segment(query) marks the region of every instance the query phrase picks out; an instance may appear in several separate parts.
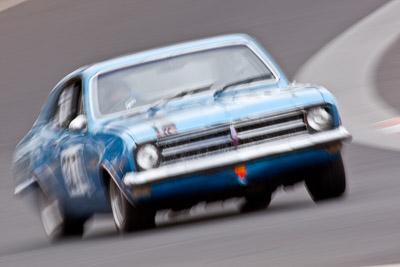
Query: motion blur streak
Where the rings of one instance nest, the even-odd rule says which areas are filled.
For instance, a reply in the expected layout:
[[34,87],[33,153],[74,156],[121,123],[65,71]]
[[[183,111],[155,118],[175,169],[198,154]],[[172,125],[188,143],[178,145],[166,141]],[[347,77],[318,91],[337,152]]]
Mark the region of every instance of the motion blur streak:
[[[93,266],[125,265],[170,266],[182,265],[249,266],[367,266],[400,262],[399,249],[399,208],[395,204],[399,202],[398,153],[354,144],[345,147],[345,162],[349,180],[348,198],[341,202],[324,203],[315,207],[304,189],[297,189],[287,196],[277,193],[268,211],[243,216],[236,213],[235,206],[227,202],[223,211],[218,204],[209,206],[205,212],[200,205],[192,210],[193,216],[179,215],[177,219],[167,219],[160,213],[157,219],[160,225],[159,229],[136,233],[123,239],[117,237],[110,218],[96,221],[83,241],[72,241],[50,247],[43,234],[40,224],[21,203],[12,198],[11,174],[9,170],[11,152],[16,143],[31,126],[51,88],[66,73],[79,66],[125,53],[184,40],[231,32],[246,32],[252,34],[263,43],[291,77],[303,63],[327,42],[387,1],[366,0],[352,1],[296,1],[228,1],[224,2],[206,1],[162,1],[156,2],[138,1],[134,4],[129,1],[64,1],[32,0],[0,13],[0,95],[0,168],[2,175],[0,190],[0,207],[2,215],[0,249],[0,266],[84,265]],[[385,100],[397,94],[397,87],[385,87]],[[381,61],[380,72],[392,71],[391,67]],[[356,98],[349,92],[349,97]]]

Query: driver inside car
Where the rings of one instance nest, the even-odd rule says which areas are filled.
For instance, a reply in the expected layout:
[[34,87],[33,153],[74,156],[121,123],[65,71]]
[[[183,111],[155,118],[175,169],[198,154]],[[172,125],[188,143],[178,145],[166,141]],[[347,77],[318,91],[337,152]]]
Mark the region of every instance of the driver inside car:
[[101,114],[105,114],[127,110],[133,108],[137,101],[136,95],[126,84],[126,83],[121,80],[115,80],[111,81],[103,81],[99,91],[99,105]]

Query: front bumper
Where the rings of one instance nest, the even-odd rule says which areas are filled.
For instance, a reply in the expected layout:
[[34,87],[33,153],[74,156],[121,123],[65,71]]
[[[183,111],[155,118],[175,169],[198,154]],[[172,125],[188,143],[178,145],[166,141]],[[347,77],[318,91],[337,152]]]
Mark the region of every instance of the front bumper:
[[183,176],[239,164],[264,158],[271,157],[312,148],[316,148],[337,142],[345,141],[351,138],[351,135],[343,125],[339,127],[328,131],[317,133],[298,136],[288,139],[268,142],[255,146],[251,146],[224,153],[211,156],[199,159],[185,161],[141,172],[127,172],[123,178],[123,184],[128,187],[132,187],[150,184]]

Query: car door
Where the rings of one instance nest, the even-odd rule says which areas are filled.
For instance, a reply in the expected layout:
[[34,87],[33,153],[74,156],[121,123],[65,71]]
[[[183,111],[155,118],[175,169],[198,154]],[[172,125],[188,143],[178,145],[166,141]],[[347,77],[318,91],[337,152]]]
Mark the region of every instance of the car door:
[[66,203],[73,204],[67,206],[74,206],[77,204],[81,207],[86,207],[89,205],[95,190],[93,183],[89,178],[85,166],[85,140],[87,133],[87,129],[74,130],[69,127],[72,121],[79,116],[84,114],[81,80],[77,77],[67,82],[62,89],[57,101],[53,116],[48,127],[51,128],[53,139],[50,143],[48,151],[48,157],[53,167],[53,171],[59,183],[63,189],[64,198],[67,199]]
[[75,80],[68,84],[61,95],[60,101],[61,103],[58,115],[58,126],[60,129],[60,136],[56,144],[61,168],[61,172],[65,185],[66,190],[70,198],[90,198],[93,193],[94,188],[87,174],[85,166],[85,143],[86,129],[72,129],[69,127],[71,122],[78,116],[84,113],[82,102],[82,97],[81,80]]
[[65,189],[66,195],[73,207],[79,204],[79,208],[91,212],[103,211],[108,209],[108,203],[105,199],[100,183],[99,176],[99,162],[102,154],[99,148],[99,142],[91,137],[91,133],[87,128],[86,122],[84,127],[76,127],[72,125],[78,120],[82,120],[86,121],[86,117],[84,101],[84,91],[82,87],[82,81],[75,77],[71,82],[67,83],[60,96],[53,120],[54,126],[58,131],[57,138],[53,144],[55,154],[53,159],[58,162],[59,167],[58,171]]

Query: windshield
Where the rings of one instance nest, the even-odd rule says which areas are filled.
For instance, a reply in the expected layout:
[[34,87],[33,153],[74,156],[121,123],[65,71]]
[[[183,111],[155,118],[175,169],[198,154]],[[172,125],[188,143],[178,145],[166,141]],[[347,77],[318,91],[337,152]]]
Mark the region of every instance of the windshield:
[[96,99],[97,109],[101,115],[106,115],[147,106],[161,99],[186,91],[202,92],[209,89],[217,90],[227,84],[243,79],[259,76],[272,76],[271,72],[268,68],[247,46],[242,45],[238,45],[207,50],[180,55],[146,63],[140,64],[99,75],[94,95]]

